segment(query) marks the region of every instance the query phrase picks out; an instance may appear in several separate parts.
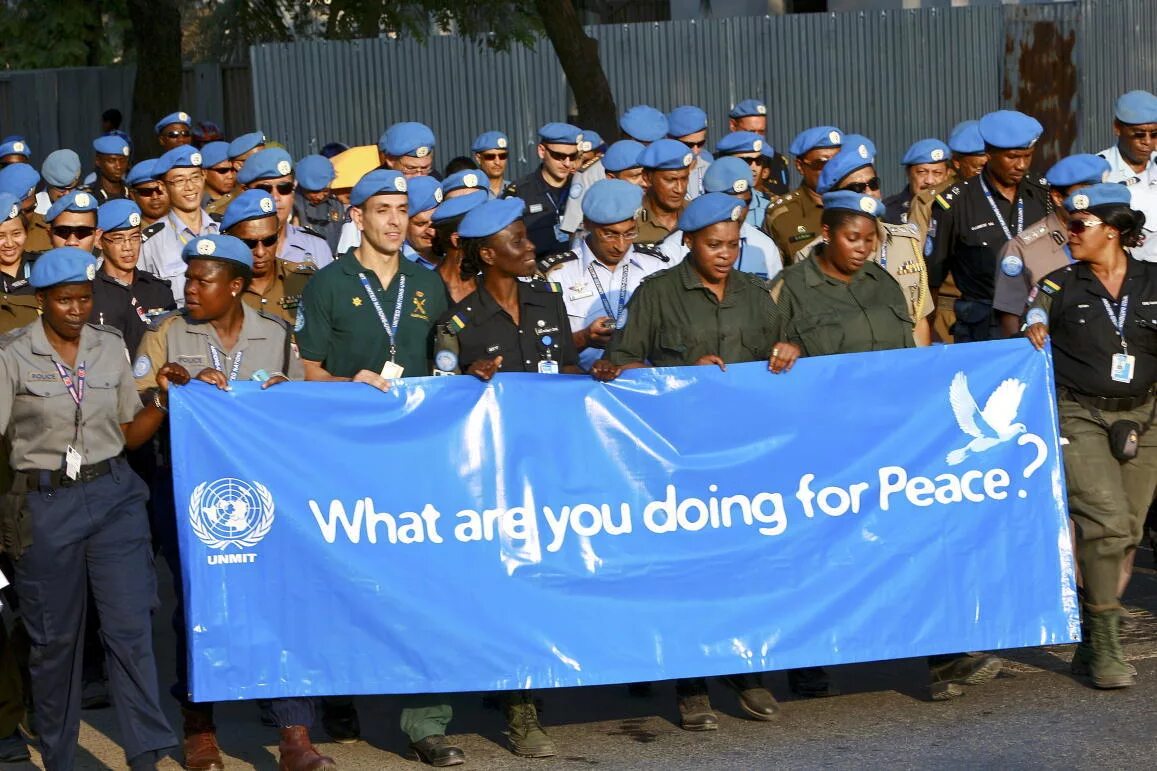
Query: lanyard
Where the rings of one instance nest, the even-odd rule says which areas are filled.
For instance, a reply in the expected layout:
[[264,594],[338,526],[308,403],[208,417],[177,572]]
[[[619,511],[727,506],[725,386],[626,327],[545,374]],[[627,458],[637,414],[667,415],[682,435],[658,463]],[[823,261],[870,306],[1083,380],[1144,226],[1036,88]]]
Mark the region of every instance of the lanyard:
[[610,301],[606,295],[593,265],[588,263],[588,271],[598,292],[606,314],[613,318],[615,327],[619,328],[619,324],[626,303],[629,271],[629,263],[623,264],[620,292],[618,300],[618,313],[613,313]]
[[406,279],[404,274],[399,277],[399,286],[392,320],[392,324],[388,321],[376,294],[364,272],[359,272],[359,278],[390,340],[389,353],[389,358],[391,362],[395,361],[397,349],[396,344],[396,336],[400,321],[404,298]]
[[888,249],[888,244],[886,236],[881,242],[878,263],[883,268],[887,269],[888,259],[887,255]]
[[82,361],[76,371],[75,381],[64,365],[58,362],[54,362],[58,372],[63,382],[71,397],[79,409],[84,397],[85,391],[86,363]]
[[[234,358],[234,362],[228,377],[229,381],[234,381],[238,378],[244,351],[238,351]],[[219,352],[217,348],[209,343],[209,352],[212,359],[214,369],[224,372],[221,356],[223,352]]]
[[181,222],[173,217],[172,212],[169,215],[170,222],[174,225],[174,233],[176,237],[183,246],[188,244],[189,238],[183,235],[183,230],[187,229],[183,222]]
[[1129,297],[1127,294],[1121,301],[1119,305],[1119,314],[1115,314],[1111,303],[1106,299],[1102,297],[1102,302],[1112,324],[1121,340],[1122,349],[1127,351],[1127,344],[1123,333],[1128,307]]
[[1014,235],[1018,235],[1023,231],[1024,223],[1024,201],[1022,196],[1018,193],[1016,201],[1017,203],[1017,225],[1015,234],[1009,230],[1009,226],[995,203],[994,196],[981,175],[979,178],[982,189],[993,212],[1005,235],[1007,240],[1011,241]]

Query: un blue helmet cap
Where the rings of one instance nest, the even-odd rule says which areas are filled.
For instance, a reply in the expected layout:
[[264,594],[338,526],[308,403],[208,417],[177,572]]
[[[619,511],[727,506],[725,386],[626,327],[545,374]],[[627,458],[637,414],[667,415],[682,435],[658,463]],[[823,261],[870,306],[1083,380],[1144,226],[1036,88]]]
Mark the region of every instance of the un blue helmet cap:
[[642,204],[643,191],[640,186],[622,180],[612,179],[605,179],[596,182],[589,188],[582,200],[581,207],[584,218],[596,224],[603,225],[613,224],[633,219]]
[[793,156],[800,157],[815,149],[838,148],[843,144],[843,133],[837,128],[833,126],[816,126],[804,130],[794,138],[789,147],[789,151]]
[[364,175],[354,186],[350,195],[350,205],[355,206],[361,206],[371,197],[382,194],[399,194],[406,195],[408,191],[407,179],[399,172],[385,169],[376,169]]
[[238,174],[238,181],[242,184],[247,185],[261,180],[274,179],[291,175],[294,170],[292,158],[288,152],[281,148],[266,148],[249,157],[244,163]]
[[228,204],[223,214],[220,224],[221,231],[226,232],[238,224],[247,221],[276,216],[276,208],[274,200],[268,192],[258,189],[243,191]]
[[79,156],[72,149],[59,149],[49,154],[45,159],[41,168],[41,174],[47,184],[59,188],[69,188],[78,182],[82,168]]
[[98,203],[96,197],[87,191],[75,190],[66,194],[53,203],[44,216],[46,222],[52,222],[61,214],[65,212],[83,213],[94,212],[98,209]]
[[685,207],[678,220],[678,228],[686,233],[691,233],[720,222],[740,222],[746,207],[732,196],[724,193],[709,192],[696,197]]
[[694,159],[694,155],[690,148],[677,140],[662,138],[645,147],[639,156],[639,163],[646,170],[675,170],[687,168],[691,165]]
[[718,141],[715,150],[716,156],[723,156],[754,152],[762,153],[766,141],[764,137],[754,132],[744,131],[738,131],[727,134]]
[[121,136],[113,134],[105,134],[95,139],[92,143],[93,150],[98,154],[105,155],[112,155],[128,157],[131,153],[130,143]]
[[869,195],[850,191],[839,190],[829,192],[822,195],[822,201],[824,209],[837,210],[844,210],[853,212],[877,219],[884,215],[886,208],[883,202]]
[[44,289],[63,284],[92,282],[96,275],[96,260],[90,252],[74,247],[65,247],[51,248],[33,262],[29,277],[29,284],[36,289]]
[[733,106],[729,113],[729,117],[733,119],[738,119],[746,117],[763,116],[767,116],[767,107],[762,101],[755,99],[746,99]]
[[194,259],[210,259],[235,263],[252,270],[253,260],[251,251],[245,243],[234,236],[223,234],[207,234],[192,239],[182,248],[181,257],[187,263]]
[[15,137],[0,143],[0,157],[12,155],[22,156],[26,159],[31,159],[31,149],[26,141],[21,137]]
[[936,138],[929,138],[916,141],[908,149],[901,160],[901,165],[906,166],[944,162],[949,161],[951,150],[948,145]]
[[154,170],[157,159],[149,159],[138,162],[131,168],[125,178],[125,184],[130,187],[134,187],[147,182],[155,181]]
[[462,189],[485,190],[488,186],[488,179],[482,172],[472,169],[465,169],[446,177],[442,184],[442,190],[443,196]]
[[669,132],[667,117],[660,111],[648,105],[638,105],[628,109],[620,118],[619,122],[621,130],[631,138],[644,143],[655,142],[667,136]]
[[22,200],[16,196],[7,192],[0,192],[0,223],[15,219],[20,216],[22,210],[21,206]]
[[1098,184],[1106,181],[1111,169],[1109,162],[1097,155],[1091,154],[1075,154],[1063,158],[1053,165],[1045,174],[1045,178],[1050,186],[1064,188],[1079,184],[1090,185]]
[[1064,204],[1067,211],[1074,212],[1089,210],[1094,210],[1100,207],[1125,205],[1131,207],[1131,194],[1129,188],[1119,183],[1099,183],[1091,186],[1082,188],[1065,199]]
[[428,176],[417,176],[407,180],[407,203],[409,215],[413,216],[418,213],[435,209],[443,199],[444,193],[441,183],[435,178]]
[[170,170],[178,168],[202,168],[202,157],[199,150],[191,145],[182,145],[166,152],[157,159],[153,168],[154,179],[161,179]]
[[985,143],[979,129],[979,120],[967,120],[959,123],[952,129],[947,143],[952,152],[959,155],[981,155],[985,153]]
[[210,169],[229,160],[228,147],[228,143],[223,141],[215,141],[204,144],[201,149],[202,164],[205,169]]
[[753,185],[753,174],[750,166],[745,160],[735,157],[723,157],[713,162],[708,168],[703,177],[703,188],[705,192],[716,192],[737,195],[750,191]]
[[312,154],[304,157],[297,162],[295,174],[297,182],[302,189],[309,192],[318,192],[324,190],[330,186],[336,175],[335,169],[330,159],[318,154]]
[[133,228],[141,226],[141,211],[135,202],[128,199],[113,199],[99,206],[97,217],[97,227],[105,233]]
[[542,125],[538,133],[540,143],[545,144],[579,145],[583,138],[583,131],[573,124],[553,122]]
[[1157,96],[1147,91],[1141,90],[1134,90],[1124,94],[1117,99],[1114,108],[1114,116],[1120,123],[1128,125],[1136,125],[1157,123]]
[[188,113],[181,111],[177,111],[165,116],[155,124],[154,133],[159,135],[166,126],[171,125],[184,125],[191,128],[192,123],[191,118]]
[[429,127],[424,124],[416,122],[400,122],[389,127],[379,140],[379,148],[384,154],[394,157],[408,156],[422,158],[429,156],[435,148],[436,140],[434,133]]
[[244,134],[232,140],[228,145],[227,155],[229,159],[234,160],[246,153],[259,147],[263,147],[266,143],[266,138],[263,132],[258,131]]
[[583,138],[579,146],[580,151],[584,152],[589,152],[596,151],[605,147],[605,143],[601,136],[596,131],[588,129],[583,129],[582,134]]
[[446,199],[434,210],[432,217],[432,223],[436,225],[464,215],[468,212],[490,200],[490,195],[482,190],[464,195]]
[[487,131],[476,137],[471,147],[472,153],[480,153],[495,150],[507,150],[509,145],[509,140],[506,134],[500,131]]
[[1018,111],[1008,110],[1001,110],[989,113],[981,118],[978,128],[986,145],[1002,150],[1013,149],[1027,149],[1033,147],[1043,132],[1043,126],[1034,118]]
[[31,196],[36,192],[36,187],[40,181],[40,175],[31,165],[22,163],[13,163],[0,170],[0,192],[7,192],[15,195],[22,200]]
[[829,160],[820,173],[817,185],[817,190],[821,195],[830,191],[843,179],[852,173],[867,166],[874,166],[875,158],[866,144],[845,144],[838,153]]
[[522,198],[512,197],[487,201],[467,212],[458,228],[458,233],[461,238],[486,238],[502,230],[523,217],[525,203]]
[[605,170],[617,173],[632,168],[641,167],[640,156],[645,149],[644,145],[634,140],[620,140],[610,145],[604,155],[602,162]]
[[706,112],[699,107],[691,105],[685,105],[674,108],[667,114],[668,134],[670,138],[677,139],[706,130],[708,125],[708,118]]

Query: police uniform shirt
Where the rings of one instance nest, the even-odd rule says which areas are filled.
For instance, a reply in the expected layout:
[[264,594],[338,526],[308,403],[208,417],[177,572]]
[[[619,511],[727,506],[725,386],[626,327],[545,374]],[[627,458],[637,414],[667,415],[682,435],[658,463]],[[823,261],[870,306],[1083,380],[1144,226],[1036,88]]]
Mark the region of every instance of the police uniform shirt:
[[643,204],[636,216],[635,220],[638,234],[635,241],[635,245],[655,246],[661,243],[674,231],[668,229],[656,221],[648,200],[644,198]]
[[886,208],[884,219],[887,222],[895,224],[906,224],[908,221],[908,214],[913,197],[913,193],[910,186],[905,186],[903,191],[883,199]]
[[219,218],[223,216],[228,206],[242,191],[242,187],[238,186],[224,195],[213,198],[207,194],[203,203],[203,207],[209,215],[215,218]]
[[127,350],[131,354],[135,352],[144,334],[161,314],[175,309],[176,305],[169,283],[147,272],[136,270],[132,284],[126,284],[99,269],[93,284],[93,298],[91,319],[94,323],[110,326],[118,330],[123,336]]
[[29,282],[31,267],[31,261],[27,252],[22,255],[19,265],[15,269],[14,274],[10,274],[6,271],[0,271],[0,292],[9,295],[35,295],[35,290]]
[[787,340],[799,346],[804,356],[812,356],[887,350],[914,347],[913,324],[904,294],[894,278],[877,263],[869,261],[846,283],[825,274],[816,259],[809,259],[785,269],[770,291],[785,324],[784,335]]
[[767,210],[762,229],[774,241],[786,264],[792,264],[800,260],[798,253],[818,236],[821,232],[822,203],[813,199],[812,195],[801,186],[782,198],[773,200]]
[[39,319],[39,303],[33,295],[16,295],[0,294],[0,335],[27,325]]
[[[117,456],[125,449],[121,424],[130,423],[142,407],[133,379],[123,339],[119,333],[111,328],[90,324],[82,328],[74,369],[63,362],[47,339],[42,322],[37,321],[0,338],[0,430],[9,440],[11,468],[22,471],[63,469],[67,447],[72,446],[82,457],[82,464],[91,465]],[[86,369],[79,432],[76,426],[77,407],[57,368],[58,363],[74,379],[82,363]]]
[[583,216],[581,204],[587,190],[596,182],[606,178],[606,171],[600,158],[585,169],[575,173],[572,177],[568,194],[569,201],[560,221],[560,226],[563,231],[574,234],[578,232],[583,222]]
[[333,255],[325,240],[291,223],[287,223],[287,231],[277,258],[297,263],[311,263],[320,269],[333,262]]
[[279,259],[275,261],[273,281],[260,294],[250,285],[242,295],[243,302],[255,310],[277,316],[291,325],[295,323],[302,293],[307,282],[317,271],[317,267],[309,263],[296,263]]
[[180,255],[185,244],[199,235],[219,233],[218,225],[205,210],[200,211],[201,218],[200,233],[194,233],[172,210],[160,220],[165,226],[143,243],[138,268],[169,281],[178,307],[183,307],[186,263]]
[[50,227],[42,214],[33,213],[27,216],[27,234],[24,246],[25,252],[41,253],[52,248],[52,244],[50,236]]
[[439,327],[444,330],[436,347],[441,351],[454,344],[443,335],[448,333],[457,345],[458,371],[465,372],[474,361],[502,357],[501,372],[537,372],[541,361],[552,359],[560,368],[579,364],[559,283],[540,281],[518,281],[520,318],[517,324],[480,282],[477,289],[448,311],[441,319]]
[[294,212],[300,223],[320,235],[326,242],[333,254],[337,249],[345,217],[345,209],[338,200],[332,196],[328,196],[319,204],[309,203],[300,189],[295,193]]
[[688,259],[677,266],[652,275],[636,290],[629,304],[630,322],[616,332],[607,350],[606,359],[617,365],[639,362],[660,366],[691,366],[703,355],[718,355],[726,364],[769,359],[772,346],[780,339],[781,323],[778,311],[761,279],[733,269],[730,273],[722,301],[702,283]]
[[[617,327],[625,326],[627,317],[626,306],[632,294],[646,277],[667,267],[669,263],[651,253],[632,247],[614,269],[596,259],[584,238],[576,246],[576,250],[547,273],[547,280],[560,285],[571,332],[576,332],[585,329],[598,318],[608,316],[617,320]],[[603,349],[588,347],[578,352],[578,364],[585,372],[605,353]]]
[[703,194],[703,179],[707,169],[710,165],[701,155],[696,155],[695,161],[692,165],[690,171],[687,185],[686,200],[690,201]]
[[431,261],[417,251],[407,241],[402,244],[402,256],[412,262],[428,270],[437,270],[438,264]]
[[1123,352],[1121,340],[1104,304],[1107,299],[1114,314],[1120,314],[1120,308],[1086,263],[1077,262],[1049,274],[1034,287],[1029,308],[1024,318],[1026,324],[1047,320],[1057,385],[1088,396],[1109,398],[1142,396],[1151,390],[1157,380],[1157,264],[1129,258],[1125,277],[1120,290],[1120,299],[1129,298],[1123,329],[1128,354],[1136,357],[1133,375],[1129,384],[1116,381],[1111,378],[1113,356]]
[[403,377],[426,376],[430,374],[434,323],[449,308],[449,296],[440,275],[399,256],[397,272],[387,288],[383,289],[375,272],[363,267],[352,250],[313,276],[303,292],[294,328],[301,358],[321,363],[326,371],[336,377],[353,377],[362,369],[380,373],[389,357],[390,339],[358,275],[364,273],[377,297],[388,322],[392,323],[402,276],[407,280],[396,337],[396,363],[403,367]]
[[267,374],[280,372],[292,380],[303,380],[304,374],[300,359],[292,351],[290,327],[279,318],[257,312],[243,304],[243,322],[237,341],[231,350],[225,349],[216,331],[210,322],[192,322],[183,311],[166,317],[153,329],[146,332],[133,362],[132,374],[135,378],[135,389],[141,392],[157,387],[157,373],[169,361],[184,367],[193,378],[206,368],[217,368],[231,379],[240,381],[249,380],[261,369]]
[[[778,249],[769,237],[745,221],[740,227],[740,256],[734,267],[742,272],[751,274],[763,279],[773,279],[783,268],[782,259]],[[669,267],[681,263],[690,251],[683,243],[683,231],[676,230],[660,243],[658,248],[663,255],[668,258]]]
[[507,189],[505,197],[517,196],[525,201],[527,208],[523,219],[530,239],[535,245],[536,257],[540,258],[556,252],[565,251],[567,244],[566,240],[558,240],[561,229],[561,219],[570,205],[570,201],[581,197],[581,193],[572,188],[573,175],[567,179],[561,187],[555,188],[549,185],[543,176],[541,168],[523,178]]
[[1145,243],[1131,251],[1133,256],[1144,261],[1157,262],[1157,152],[1152,155],[1146,168],[1140,173],[1135,172],[1122,157],[1116,145],[1098,154],[1110,163],[1110,172],[1106,181],[1123,183],[1129,187],[1132,208],[1143,212],[1147,216],[1144,227]]
[[[930,286],[937,289],[950,270],[964,300],[985,303],[992,302],[999,253],[1004,244],[1028,225],[1044,217],[1049,207],[1047,190],[1042,179],[1027,177],[1019,184],[1014,202],[1006,199],[985,180],[986,171],[977,176],[959,183],[937,197],[925,247]],[[1008,229],[1008,236],[993,211],[993,203]],[[1023,217],[1018,216],[1019,206],[1015,201],[1024,201]],[[991,199],[985,192],[985,185],[991,194]]]
[[771,203],[771,199],[764,193],[755,189],[751,189],[752,197],[745,220],[752,228],[759,228],[763,223],[766,217],[766,213]]
[[1002,248],[995,278],[993,308],[999,311],[1019,316],[1025,312],[1029,294],[1036,282],[1058,269],[1072,262],[1067,246],[1068,228],[1053,211],[1043,219],[1034,223]]
[[112,194],[108,192],[101,186],[98,184],[93,186],[93,194],[101,205],[102,204],[112,200],[129,198],[125,191],[118,194]]

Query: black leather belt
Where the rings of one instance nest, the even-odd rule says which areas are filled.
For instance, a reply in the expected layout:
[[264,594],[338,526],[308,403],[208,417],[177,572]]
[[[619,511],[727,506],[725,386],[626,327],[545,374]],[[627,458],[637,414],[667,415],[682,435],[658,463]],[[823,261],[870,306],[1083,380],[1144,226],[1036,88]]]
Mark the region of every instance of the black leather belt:
[[1074,401],[1089,409],[1095,409],[1107,412],[1122,412],[1134,410],[1148,403],[1153,396],[1153,390],[1141,395],[1129,397],[1095,397],[1079,393],[1065,387],[1058,387],[1058,395],[1062,398]]
[[106,475],[111,471],[113,458],[89,465],[81,466],[79,473],[75,479],[71,479],[61,470],[48,471],[42,470],[22,471],[18,472],[23,479],[26,487],[29,491],[36,491],[69,487],[82,483],[92,481]]

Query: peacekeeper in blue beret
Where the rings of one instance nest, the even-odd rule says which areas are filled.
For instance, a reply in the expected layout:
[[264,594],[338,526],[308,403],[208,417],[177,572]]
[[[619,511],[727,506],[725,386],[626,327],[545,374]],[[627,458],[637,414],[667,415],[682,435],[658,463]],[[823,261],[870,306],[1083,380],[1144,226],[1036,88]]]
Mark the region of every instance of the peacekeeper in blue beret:
[[[24,258],[23,247],[26,232],[20,208],[20,202],[13,194],[0,192],[0,282],[5,285],[0,293],[0,335],[36,320],[38,316],[38,306],[29,283],[30,265]],[[11,294],[6,290],[18,281],[20,285]]]
[[[763,135],[752,132],[741,131],[731,133],[722,138],[716,147],[715,158],[732,157],[741,159],[752,171],[753,179],[758,180],[765,169],[767,158],[766,151],[772,150]],[[766,212],[772,200],[755,186],[752,186],[751,199],[745,221],[755,227],[760,227],[766,218]]]
[[486,176],[475,169],[465,169],[447,176],[440,186],[442,197],[447,199],[468,194],[480,190],[489,190]]
[[36,211],[43,215],[55,200],[80,186],[81,162],[76,152],[70,149],[59,149],[49,154],[42,164],[40,173],[46,188],[36,194]]
[[[433,252],[434,229],[432,223],[433,212],[443,200],[443,189],[438,179],[428,176],[410,177],[407,182],[408,218],[407,234],[402,253],[405,258],[429,270],[436,270],[438,266],[437,259]],[[474,171],[473,175],[476,181],[481,181],[481,175]]]
[[10,193],[19,199],[27,234],[24,248],[26,252],[39,253],[51,248],[51,243],[47,225],[42,214],[34,211],[37,204],[36,189],[40,182],[40,176],[31,165],[24,163],[12,163],[0,169],[0,192]]
[[1004,110],[984,115],[978,126],[989,159],[979,175],[959,183],[938,196],[924,249],[932,291],[936,292],[950,272],[962,297],[954,303],[956,322],[951,333],[957,343],[1001,338],[1003,332],[992,305],[996,271],[1002,247],[1047,213],[1048,193],[1045,180],[1028,174],[1035,146],[1043,130],[1041,124],[1033,118],[1020,112]]
[[580,145],[581,159],[576,171],[580,172],[587,169],[600,160],[607,147],[605,142],[597,132],[591,129],[583,129],[583,139]]
[[227,156],[238,172],[249,158],[266,147],[267,139],[263,131],[254,131],[239,136],[228,143]]
[[135,352],[144,334],[162,314],[175,310],[176,305],[169,282],[137,268],[141,249],[141,217],[139,207],[129,199],[114,199],[101,205],[97,214],[99,238],[98,242],[103,258],[93,286],[92,322],[116,328],[123,335],[128,352]]
[[126,198],[127,194],[124,178],[128,170],[131,151],[130,143],[123,137],[115,134],[106,134],[95,139],[92,144],[94,152],[94,163],[96,171],[96,179],[90,188],[100,204],[110,200]]
[[1138,259],[1157,262],[1157,96],[1145,90],[1129,91],[1119,97],[1114,106],[1114,128],[1118,143],[1098,154],[1110,163],[1111,170],[1107,181],[1124,183],[1129,186],[1133,208],[1146,214],[1146,237],[1143,243],[1132,250],[1132,255]]
[[380,137],[378,146],[380,162],[383,168],[395,170],[408,177],[433,175],[434,169],[435,136],[432,130],[424,124],[415,122],[402,122],[393,125]]
[[126,175],[125,181],[130,197],[140,207],[142,222],[142,245],[154,235],[164,228],[164,219],[170,210],[168,192],[163,182],[154,178],[152,172],[157,159],[149,159],[135,164]]
[[76,190],[57,200],[44,217],[50,228],[50,239],[52,248],[67,247],[79,248],[90,253],[95,253],[98,234],[97,202],[95,195],[85,190]]
[[[786,156],[776,151],[771,142],[766,140],[768,125],[768,109],[765,103],[756,99],[745,99],[734,105],[728,115],[728,132],[746,131],[755,133],[765,138],[765,144],[763,149],[764,163],[762,170],[756,177],[756,190],[765,195],[771,200],[784,197],[789,191],[788,182],[788,162]],[[762,221],[754,224],[760,227]]]
[[188,113],[181,111],[176,111],[162,118],[156,123],[154,128],[162,154],[176,148],[192,144],[192,120]]
[[885,221],[896,224],[907,224],[908,214],[913,197],[919,192],[935,188],[941,184],[948,178],[951,150],[946,144],[935,138],[927,138],[913,143],[904,154],[901,163],[905,168],[907,184],[902,191],[884,199],[886,208]]
[[32,152],[30,147],[25,139],[19,136],[16,136],[0,141],[0,168],[15,163],[30,163]]
[[692,105],[684,105],[674,109],[667,114],[668,130],[668,137],[680,141],[692,150],[695,156],[688,182],[687,200],[691,200],[703,192],[703,177],[711,160],[710,153],[703,154],[707,144],[707,135],[708,121],[706,112],[702,108]]
[[206,211],[215,218],[219,219],[229,204],[240,191],[237,179],[238,168],[229,157],[229,144],[223,141],[213,141],[201,147],[202,165],[205,175],[205,189],[202,203]]
[[836,155],[843,143],[843,133],[834,126],[817,126],[805,130],[796,136],[788,149],[795,158],[795,167],[802,179],[800,187],[780,198],[771,200],[761,229],[773,239],[787,263],[791,262],[795,254],[819,235],[822,210],[821,195],[818,191],[819,175],[828,161]]
[[646,146],[634,140],[621,140],[610,145],[602,160],[605,172],[606,178],[623,180],[640,187],[644,186],[644,174],[640,158]]
[[266,148],[248,157],[238,174],[238,181],[245,190],[262,190],[271,196],[275,202],[280,228],[276,254],[278,258],[299,263],[308,263],[318,268],[324,267],[334,260],[327,242],[317,234],[291,222],[295,198],[296,180],[291,156],[282,148]]
[[691,167],[694,162],[694,153],[685,145],[675,140],[662,138],[649,145],[640,153],[639,162],[644,171],[645,191],[643,205],[636,216],[638,236],[635,243],[647,246],[656,246],[678,228],[679,216],[688,203],[686,196]]
[[319,234],[326,242],[332,253],[337,249],[346,210],[332,193],[331,186],[335,177],[335,169],[329,158],[315,154],[306,156],[298,161],[295,170],[297,185],[294,206],[294,223]]
[[479,135],[472,144],[471,149],[474,160],[478,167],[485,175],[488,181],[488,188],[491,198],[498,198],[511,182],[505,176],[508,162],[509,148],[509,140],[505,133],[498,131],[488,131]]
[[435,233],[433,251],[438,260],[437,271],[445,284],[449,295],[451,304],[456,303],[475,291],[477,284],[475,276],[463,276],[461,269],[462,247],[458,232],[458,228],[465,215],[471,210],[490,200],[497,200],[491,198],[488,191],[473,191],[466,194],[444,199],[431,214],[431,222]]
[[517,197],[526,202],[527,210],[524,223],[539,259],[566,250],[568,239],[561,222],[568,209],[580,207],[583,190],[571,185],[581,155],[579,147],[583,139],[581,129],[567,123],[547,123],[539,129],[538,157],[542,160],[539,168],[507,188],[503,196],[510,198]]

